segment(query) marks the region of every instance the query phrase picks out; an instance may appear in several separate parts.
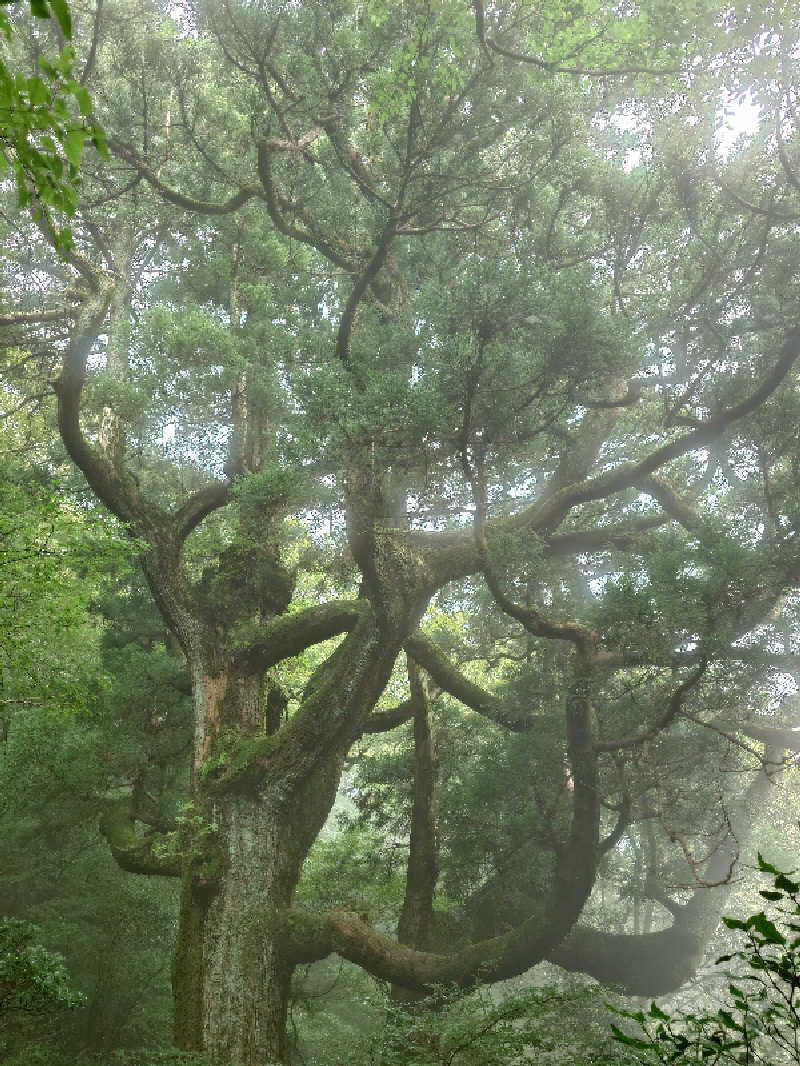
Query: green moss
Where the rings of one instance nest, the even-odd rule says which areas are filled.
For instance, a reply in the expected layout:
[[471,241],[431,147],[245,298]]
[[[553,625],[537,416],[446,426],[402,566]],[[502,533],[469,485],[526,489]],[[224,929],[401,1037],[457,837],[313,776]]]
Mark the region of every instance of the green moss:
[[229,766],[231,774],[240,774],[253,764],[271,756],[277,749],[280,743],[276,736],[259,735],[250,737],[241,738],[237,741],[231,755]]

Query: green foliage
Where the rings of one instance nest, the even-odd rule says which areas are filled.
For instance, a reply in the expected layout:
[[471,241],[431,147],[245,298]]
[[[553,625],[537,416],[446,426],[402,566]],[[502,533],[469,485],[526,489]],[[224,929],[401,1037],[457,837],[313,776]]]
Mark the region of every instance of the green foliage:
[[773,888],[761,890],[759,894],[773,905],[771,917],[761,910],[745,919],[723,918],[724,925],[742,935],[745,944],[735,952],[718,957],[717,965],[731,963],[745,964],[743,969],[727,973],[727,1002],[714,1013],[683,1013],[673,1016],[652,1002],[648,1011],[612,1010],[637,1024],[640,1035],[633,1036],[612,1024],[613,1035],[620,1044],[637,1051],[636,1062],[687,1066],[691,1063],[736,1064],[740,1066],[761,1063],[777,1066],[800,1062],[800,883],[758,855],[759,872],[773,876]]
[[[38,73],[31,77],[12,70],[0,57],[0,176],[10,169],[15,177],[19,208],[32,205],[33,217],[45,225],[59,250],[65,254],[73,244],[69,227],[56,228],[52,212],[73,216],[78,204],[76,182],[85,142],[90,142],[104,159],[108,157],[103,131],[91,116],[92,105],[88,92],[74,76],[75,52],[66,44],[56,58],[38,57]],[[69,41],[73,33],[70,12],[65,0],[30,0],[31,14],[40,19],[56,18],[64,40]],[[9,42],[12,38],[12,23],[4,11],[0,9],[0,34]]]
[[380,1005],[385,1013],[385,1024],[372,1035],[345,1050],[330,1045],[326,1055],[309,1060],[316,1066],[417,1066],[513,1066],[529,1060],[547,1066],[620,1066],[620,1057],[603,1031],[600,990],[579,984],[554,987],[521,988],[512,984],[494,995],[484,990],[469,993],[446,987],[437,988],[429,998],[409,1002],[389,998]]
[[15,478],[12,469],[0,481],[0,571],[3,577],[0,598],[0,713],[7,714],[20,706],[38,705],[54,714],[85,710],[91,689],[102,684],[105,678],[94,654],[100,634],[86,614],[106,567],[125,567],[131,550],[112,521],[96,512],[86,512],[62,494],[58,482],[44,474]]
[[62,956],[46,949],[37,942],[39,931],[32,923],[7,917],[0,919],[0,1018],[9,1013],[41,1014],[62,1008],[73,1008],[83,1002],[84,997],[72,989]]

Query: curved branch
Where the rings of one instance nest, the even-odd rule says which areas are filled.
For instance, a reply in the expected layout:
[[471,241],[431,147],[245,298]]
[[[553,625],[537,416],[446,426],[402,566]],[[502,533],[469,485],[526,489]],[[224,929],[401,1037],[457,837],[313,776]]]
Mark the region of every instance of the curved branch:
[[350,272],[358,268],[352,256],[345,255],[324,238],[308,229],[300,229],[284,217],[276,190],[272,173],[270,142],[262,138],[258,144],[258,170],[261,183],[260,193],[264,197],[269,215],[276,228],[285,235],[319,251],[333,263]]
[[243,186],[234,196],[221,203],[203,201],[186,195],[166,185],[150,167],[128,146],[116,137],[108,136],[105,141],[116,154],[137,171],[165,200],[184,209],[208,216],[217,216],[233,213],[249,200],[262,196],[262,188],[255,184]]
[[671,725],[680,711],[685,697],[704,675],[708,666],[708,658],[702,657],[698,666],[691,676],[681,683],[673,693],[665,710],[659,718],[646,730],[628,737],[602,741],[595,741],[595,750],[599,752],[617,751],[638,746],[652,739]]
[[108,311],[113,295],[113,289],[109,288],[101,292],[87,303],[80,316],[78,326],[64,355],[61,376],[52,384],[58,400],[58,426],[68,454],[83,473],[92,490],[106,507],[138,534],[151,537],[156,535],[162,517],[156,508],[143,501],[132,478],[123,468],[112,463],[85,439],[80,424],[81,397],[85,382],[88,357],[95,342],[104,328]]
[[566,66],[557,61],[545,61],[538,57],[503,47],[493,39],[486,36],[485,29],[485,18],[482,0],[473,0],[476,22],[476,32],[480,43],[484,50],[493,52],[515,61],[535,66],[549,73],[566,73],[576,75],[604,77],[622,77],[634,74],[649,74],[655,76],[680,74],[680,67],[654,68],[643,66],[632,66],[614,69],[604,68],[593,69],[574,66]]
[[175,537],[181,544],[204,518],[227,503],[230,492],[230,485],[226,482],[215,482],[194,494],[175,511],[173,516]]
[[357,624],[370,610],[366,600],[349,600],[322,604],[279,617],[263,629],[257,639],[233,657],[235,665],[251,671],[261,670],[265,671],[286,659],[299,654],[312,645],[353,630]]
[[373,254],[358,278],[349,296],[342,314],[337,334],[335,351],[338,358],[345,363],[349,362],[350,340],[356,311],[362,299],[386,260],[392,240],[396,232],[396,220],[393,213],[386,224]]
[[498,698],[470,680],[453,665],[433,640],[418,630],[404,644],[405,650],[430,676],[443,690],[448,692],[466,706],[498,725],[513,732],[525,732],[533,724],[529,715],[512,711]]
[[[697,448],[704,447],[719,437],[734,423],[754,412],[782,382],[800,355],[800,323],[787,332],[776,362],[759,387],[745,400],[716,414],[692,430],[663,445],[639,460],[622,463],[610,470],[566,484],[513,516],[486,520],[486,533],[489,543],[496,536],[517,532],[530,532],[549,537],[570,511],[581,505],[597,501],[635,487],[666,464]],[[406,536],[425,547],[429,554],[429,564],[437,588],[481,570],[479,550],[472,530],[448,530],[439,534],[428,532]]]
[[554,880],[541,913],[535,914],[504,934],[468,946],[450,956],[413,950],[387,937],[358,916],[337,910],[321,918],[292,913],[287,924],[287,950],[295,962],[313,961],[335,952],[374,975],[410,989],[423,990],[438,982],[471,985],[475,980],[496,981],[520,974],[554,951],[573,925],[590,894],[596,875],[598,851],[599,805],[597,782],[597,761],[591,742],[590,665],[578,654],[567,703],[566,724],[568,754],[573,777],[573,812],[569,838],[559,850]]
[[100,822],[100,831],[106,838],[113,856],[120,868],[129,872],[149,875],[172,876],[181,876],[181,863],[175,847],[174,838],[150,829],[141,835],[136,832],[135,804],[132,797],[125,797],[109,804]]
[[729,873],[732,857],[746,845],[755,823],[754,813],[766,799],[779,758],[777,751],[768,749],[762,769],[738,802],[733,822],[738,834],[719,848],[706,865],[703,880],[719,886],[712,889],[698,887],[689,902],[680,908],[673,907],[675,920],[670,928],[645,935],[612,934],[584,927],[576,927],[556,950],[548,958],[568,970],[585,973],[608,985],[618,985],[635,995],[661,995],[674,991],[692,977],[702,960],[707,942],[719,923],[722,910],[733,886]]

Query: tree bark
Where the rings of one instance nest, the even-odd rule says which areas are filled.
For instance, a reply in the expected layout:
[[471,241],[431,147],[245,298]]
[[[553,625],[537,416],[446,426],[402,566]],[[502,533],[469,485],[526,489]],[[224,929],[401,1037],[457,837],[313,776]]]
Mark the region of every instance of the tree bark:
[[286,1060],[286,1016],[292,967],[281,947],[280,922],[293,894],[302,860],[283,812],[274,808],[263,795],[247,796],[234,795],[215,805],[215,847],[223,869],[210,887],[190,861],[185,874],[179,943],[173,980],[176,1003],[176,1044],[186,1050],[204,1050],[213,1062],[233,1066],[254,1066]]
[[414,739],[413,794],[409,848],[409,856],[403,905],[398,925],[398,939],[401,944],[425,950],[430,947],[433,917],[433,899],[437,876],[437,848],[433,806],[435,766],[435,756],[431,725],[431,714],[423,679],[416,663],[409,659],[408,670],[414,713]]
[[[286,950],[285,923],[304,860],[335,799],[343,758],[335,752],[300,781],[275,766],[270,773],[256,773],[254,767],[276,743],[267,733],[268,706],[262,677],[195,671],[201,675],[195,702],[198,709],[191,804],[185,809],[182,831],[183,884],[178,944],[173,972],[175,1007],[175,1043],[180,1049],[204,1051],[213,1063],[223,1066],[255,1066],[288,1061],[286,1024],[290,983],[294,965]],[[238,777],[227,778],[215,772],[224,763],[229,768],[237,760]]]

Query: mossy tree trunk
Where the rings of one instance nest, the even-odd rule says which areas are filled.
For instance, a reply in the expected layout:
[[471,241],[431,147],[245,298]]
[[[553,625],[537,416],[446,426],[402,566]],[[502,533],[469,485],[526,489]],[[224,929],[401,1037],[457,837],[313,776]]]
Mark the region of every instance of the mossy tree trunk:
[[[259,1066],[288,1059],[286,1021],[291,977],[295,962],[289,951],[286,924],[303,862],[334,802],[345,755],[352,739],[351,719],[367,713],[385,683],[396,654],[376,632],[374,625],[363,625],[343,642],[337,655],[316,672],[304,702],[287,723],[274,714],[275,688],[265,675],[264,661],[250,655],[242,661],[217,655],[192,671],[195,679],[195,727],[191,798],[183,820],[181,850],[183,884],[179,938],[173,974],[176,1045],[187,1050],[201,1050],[223,1066]],[[344,677],[349,681],[349,706],[340,705]]]
[[[205,1051],[213,1062],[249,1066],[285,1061],[287,1054],[286,1022],[290,981],[293,965],[287,954],[284,924],[308,845],[310,832],[319,828],[303,807],[287,808],[279,789],[268,787],[262,790],[224,795],[210,805],[214,820],[203,860],[188,858],[184,872],[180,930],[173,975],[176,1045],[184,1049]],[[216,869],[203,869],[204,863],[217,864]]]

